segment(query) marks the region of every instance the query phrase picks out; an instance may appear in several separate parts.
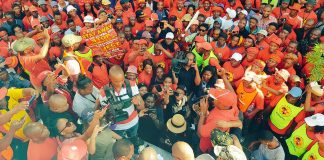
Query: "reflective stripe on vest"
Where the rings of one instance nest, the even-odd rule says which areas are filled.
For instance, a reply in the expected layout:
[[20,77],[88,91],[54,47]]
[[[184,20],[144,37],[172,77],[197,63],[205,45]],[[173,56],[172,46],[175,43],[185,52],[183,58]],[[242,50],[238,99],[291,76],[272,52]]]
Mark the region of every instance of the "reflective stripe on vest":
[[238,105],[239,109],[243,112],[245,112],[252,102],[257,94],[257,90],[255,90],[252,92],[246,92],[244,89],[243,84],[243,80],[239,85],[237,89],[236,88],[236,92],[238,96]]
[[302,125],[294,131],[291,135],[286,141],[286,143],[288,147],[289,153],[298,157],[300,157],[306,151],[308,146],[313,140],[308,137],[307,134],[306,127],[306,123],[305,123]]
[[151,54],[155,53],[154,52],[154,47],[155,45],[154,44],[149,48],[146,50]]
[[324,157],[320,155],[319,151],[319,147],[318,143],[319,142],[315,143],[309,151],[305,153],[302,159],[303,160],[319,160],[324,159]]
[[284,97],[280,99],[276,106],[273,110],[270,116],[270,119],[273,125],[279,129],[283,129],[287,127],[290,123],[303,109],[303,107],[297,107],[287,102],[285,95]]

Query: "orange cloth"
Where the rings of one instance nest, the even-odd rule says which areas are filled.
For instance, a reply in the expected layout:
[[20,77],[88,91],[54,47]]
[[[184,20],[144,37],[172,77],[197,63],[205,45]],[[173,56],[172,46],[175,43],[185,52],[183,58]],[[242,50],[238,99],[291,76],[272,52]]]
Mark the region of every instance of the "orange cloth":
[[282,10],[280,6],[275,8],[272,10],[272,13],[274,16],[275,17],[278,19],[280,19],[281,18],[283,14],[289,14],[290,13],[290,9],[288,7],[285,11],[283,10]]
[[[288,92],[288,90],[289,90],[287,85],[283,82],[282,84],[275,84],[274,81],[274,75],[271,76],[267,78],[265,84],[266,82],[267,86],[284,94]],[[275,95],[264,88],[262,87],[261,89],[264,95],[265,99],[265,103],[266,105],[271,104],[275,103],[272,101],[276,101],[278,98],[279,97],[283,96],[281,95]]]
[[209,17],[212,16],[212,10],[211,7],[209,11],[205,11],[205,9],[204,8],[200,8],[199,11],[201,15],[202,13],[205,17]]
[[311,19],[313,19],[315,23],[314,24],[318,23],[317,22],[317,16],[315,12],[313,11],[309,12],[311,13],[307,13],[306,14],[305,9],[303,9],[298,13],[298,17],[299,15],[303,20],[303,24],[304,24],[306,20]]
[[214,54],[217,55],[219,55],[222,59],[224,61],[228,60],[231,56],[231,51],[227,45],[224,46],[226,47],[220,48],[216,46],[216,42],[214,41],[212,42],[211,43],[211,44],[214,50]]
[[[13,151],[11,147],[9,145],[6,149],[0,152],[0,159],[4,158],[4,160],[11,160],[13,156]],[[0,133],[0,138],[1,140],[4,136],[3,137],[2,133]]]
[[92,68],[92,72],[93,73],[89,74],[91,79],[92,79],[93,83],[96,87],[100,89],[101,88],[105,85],[109,83],[108,70],[106,65],[104,64],[101,65],[101,66],[95,63],[92,63],[93,69]]
[[131,30],[133,35],[136,35],[138,31],[141,31],[145,29],[145,23],[143,22],[141,23],[135,22],[135,24],[132,28]]
[[147,86],[150,86],[151,81],[153,74],[148,74],[144,71],[140,73],[138,77],[138,81],[139,83],[143,83]]
[[[72,18],[74,22],[74,23],[76,26],[80,26],[81,28],[85,26],[84,25],[82,21],[79,17],[80,16],[74,16],[76,17]],[[63,23],[64,23],[64,22],[63,21]]]
[[273,54],[278,55],[281,59],[282,60],[284,56],[283,53],[278,50],[274,53],[270,53],[269,49],[265,49],[261,51],[260,51],[258,55],[258,59],[259,59],[265,62],[271,58],[269,57]]
[[303,25],[303,19],[299,16],[298,15],[295,17],[294,18],[289,16],[289,14],[285,14],[281,17],[286,19],[286,23],[292,26],[293,29],[301,28]]
[[179,12],[177,8],[174,8],[170,11],[169,16],[173,16],[172,15],[177,17],[178,19],[182,19],[182,18],[186,13],[186,9],[185,8],[181,9],[183,10]]
[[54,138],[47,138],[44,142],[40,144],[34,143],[34,142],[30,140],[29,142],[27,154],[27,159],[34,160],[49,160],[53,158],[57,153],[57,149],[58,145],[57,140]]

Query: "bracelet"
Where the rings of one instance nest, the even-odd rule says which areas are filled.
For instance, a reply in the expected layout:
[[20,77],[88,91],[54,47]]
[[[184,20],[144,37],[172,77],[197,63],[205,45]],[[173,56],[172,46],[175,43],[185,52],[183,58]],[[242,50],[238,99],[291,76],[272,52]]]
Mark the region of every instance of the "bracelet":
[[206,115],[206,113],[200,112],[199,113],[200,118],[201,117],[205,117]]

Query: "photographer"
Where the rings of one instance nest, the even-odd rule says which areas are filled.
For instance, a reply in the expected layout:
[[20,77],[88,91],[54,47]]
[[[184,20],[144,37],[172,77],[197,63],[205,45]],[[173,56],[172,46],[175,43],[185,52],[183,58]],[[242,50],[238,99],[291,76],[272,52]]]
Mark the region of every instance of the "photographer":
[[[124,72],[120,66],[115,65],[110,68],[109,73],[109,78],[112,82],[102,88],[99,96],[101,107],[108,107],[108,113],[115,111],[115,114],[111,115],[115,118],[116,127],[114,130],[116,133],[125,138],[137,138],[138,122],[139,118],[138,117],[137,109],[140,110],[144,109],[144,103],[139,93],[138,87],[136,86],[135,82],[131,82],[125,79]],[[115,106],[121,107],[118,105],[122,105],[122,109],[116,109]],[[106,116],[107,119],[107,113]]]
[[[213,129],[217,128],[224,132],[236,132],[235,134],[240,140],[241,134],[242,123],[239,119],[239,111],[237,107],[237,97],[233,89],[227,79],[224,68],[218,71],[218,75],[221,76],[224,81],[225,85],[227,89],[211,89],[209,92],[208,97],[202,98],[199,104],[200,106],[200,111],[199,116],[200,116],[198,124],[198,133],[200,136],[200,150],[205,153],[212,149],[212,144],[210,138],[211,133]],[[207,101],[212,101],[214,108],[208,113],[209,102]]]

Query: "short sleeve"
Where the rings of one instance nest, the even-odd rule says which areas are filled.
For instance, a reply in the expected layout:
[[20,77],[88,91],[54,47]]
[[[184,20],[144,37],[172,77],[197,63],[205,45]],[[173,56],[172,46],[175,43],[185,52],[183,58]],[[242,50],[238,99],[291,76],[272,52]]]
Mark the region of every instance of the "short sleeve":
[[11,99],[12,98],[17,101],[22,98],[23,98],[23,89],[10,88],[9,90],[8,88],[7,97],[8,95]]

